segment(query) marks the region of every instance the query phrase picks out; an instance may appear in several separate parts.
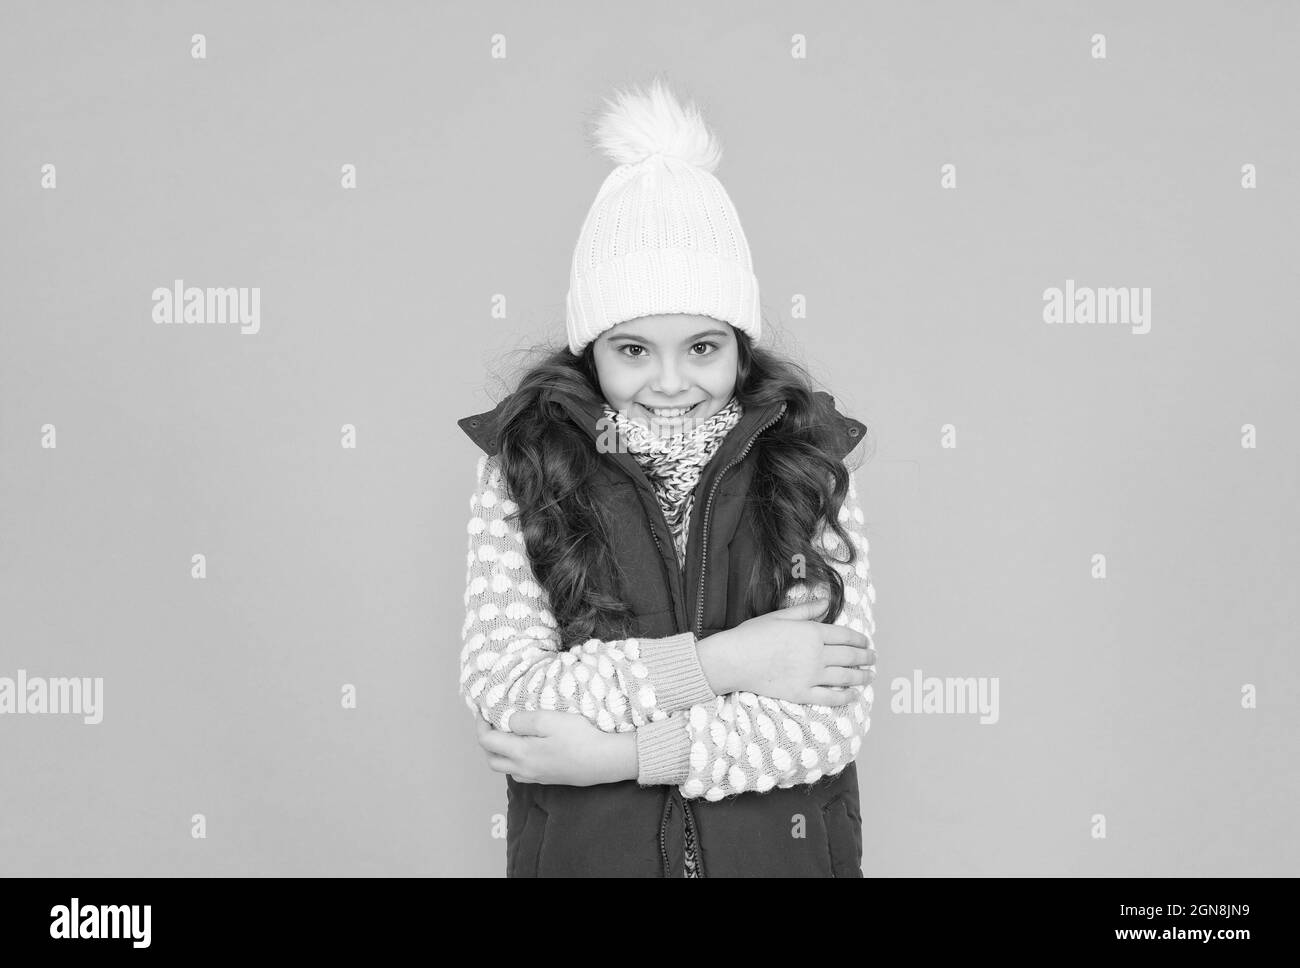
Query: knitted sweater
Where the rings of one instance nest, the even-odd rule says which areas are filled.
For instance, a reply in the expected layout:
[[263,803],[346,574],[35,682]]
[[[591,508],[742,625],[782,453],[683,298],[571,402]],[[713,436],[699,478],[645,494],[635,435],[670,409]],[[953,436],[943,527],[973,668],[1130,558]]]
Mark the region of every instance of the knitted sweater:
[[[696,639],[691,631],[661,638],[590,639],[569,649],[561,642],[545,591],[530,568],[521,531],[506,519],[518,509],[508,496],[497,455],[478,458],[477,487],[470,499],[469,541],[459,693],[468,706],[498,729],[509,731],[509,720],[516,710],[554,710],[580,714],[606,732],[635,731],[640,785],[675,784],[684,798],[715,801],[734,794],[807,784],[842,771],[856,756],[870,723],[873,687],[851,686],[853,701],[841,707],[796,703],[743,691],[718,696],[711,688],[698,659]],[[836,560],[841,541],[827,528],[814,541],[843,578],[846,604],[836,622],[873,637],[875,591],[870,579],[862,514],[851,472],[848,494],[838,517],[860,553],[852,567]],[[808,600],[810,589],[800,581],[787,592],[782,608]],[[827,588],[813,587],[811,597],[828,597]]]

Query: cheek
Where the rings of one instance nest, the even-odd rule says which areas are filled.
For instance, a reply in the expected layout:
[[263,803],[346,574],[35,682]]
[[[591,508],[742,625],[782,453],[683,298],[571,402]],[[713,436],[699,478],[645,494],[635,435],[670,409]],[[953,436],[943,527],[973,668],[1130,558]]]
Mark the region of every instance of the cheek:
[[734,390],[737,380],[736,360],[734,356],[731,360],[718,367],[711,372],[706,385],[712,394],[724,397],[729,396]]
[[622,401],[634,395],[640,388],[641,380],[639,376],[632,368],[614,363],[609,363],[598,367],[598,374],[602,389],[607,397],[612,403],[615,399]]

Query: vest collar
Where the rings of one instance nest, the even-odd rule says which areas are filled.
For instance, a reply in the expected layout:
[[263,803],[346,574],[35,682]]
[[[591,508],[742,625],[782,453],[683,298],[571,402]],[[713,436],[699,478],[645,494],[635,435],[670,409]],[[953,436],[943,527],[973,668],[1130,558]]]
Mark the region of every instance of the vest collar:
[[[728,453],[722,459],[725,464],[734,448],[743,448],[751,435],[771,421],[785,405],[781,403],[762,408],[747,408],[741,419],[724,440],[719,450],[706,466],[706,471],[719,463],[718,456]],[[461,418],[456,423],[488,456],[499,453],[499,417],[510,397],[508,396],[490,410]],[[830,425],[836,429],[839,457],[846,455],[865,437],[866,425],[854,418],[845,416],[838,411],[830,394],[823,391],[815,391],[814,396],[818,401]],[[603,434],[613,429],[604,425],[603,401],[588,408],[565,405],[573,422],[588,431],[596,445]],[[632,455],[628,453],[609,453],[609,457],[643,488],[652,492],[652,487]]]
[[[707,487],[720,468],[745,448],[751,438],[787,407],[783,401],[758,408],[746,407],[739,421],[728,433],[701,473],[697,488]],[[596,447],[607,444],[616,438],[616,432],[611,421],[604,414],[603,407],[604,401],[594,404],[573,404],[566,401],[565,408],[572,420],[589,433]],[[653,497],[653,485],[631,452],[608,451],[604,455],[622,469],[638,487]]]

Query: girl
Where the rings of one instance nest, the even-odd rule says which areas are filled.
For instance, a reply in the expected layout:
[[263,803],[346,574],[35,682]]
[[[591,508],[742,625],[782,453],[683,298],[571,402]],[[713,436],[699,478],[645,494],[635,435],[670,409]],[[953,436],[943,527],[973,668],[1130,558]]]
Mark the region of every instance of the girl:
[[460,695],[478,715],[479,739],[492,769],[507,774],[507,876],[861,876],[861,819],[855,758],[870,724],[875,632],[862,514],[846,457],[864,437],[865,425],[838,412],[829,394],[813,390],[804,370],[759,346],[758,286],[736,210],[713,173],[722,152],[693,106],[684,110],[658,80],[648,93],[620,93],[598,123],[597,143],[618,165],[600,188],[575,248],[567,307],[568,344],[531,369],[496,408],[458,421],[482,451],[470,517]]

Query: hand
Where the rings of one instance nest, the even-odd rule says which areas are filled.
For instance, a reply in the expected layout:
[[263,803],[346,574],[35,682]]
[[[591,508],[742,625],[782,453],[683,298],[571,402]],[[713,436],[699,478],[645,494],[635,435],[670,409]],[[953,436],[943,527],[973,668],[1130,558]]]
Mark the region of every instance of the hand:
[[554,711],[516,711],[509,720],[510,731],[496,729],[479,715],[475,717],[479,743],[487,754],[489,765],[494,771],[510,775],[521,782],[586,786],[637,778],[637,752],[634,732],[606,733],[579,714]]
[[698,646],[701,664],[714,687],[715,692],[745,691],[798,703],[837,706],[846,705],[855,698],[851,688],[868,684],[874,680],[876,655],[867,636],[846,626],[822,623],[816,619],[825,613],[828,601],[817,599],[755,617],[701,641]]

